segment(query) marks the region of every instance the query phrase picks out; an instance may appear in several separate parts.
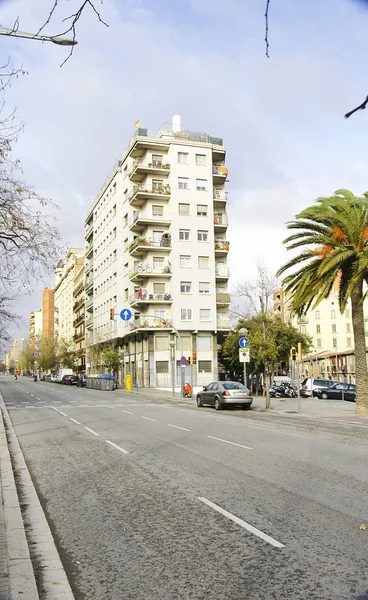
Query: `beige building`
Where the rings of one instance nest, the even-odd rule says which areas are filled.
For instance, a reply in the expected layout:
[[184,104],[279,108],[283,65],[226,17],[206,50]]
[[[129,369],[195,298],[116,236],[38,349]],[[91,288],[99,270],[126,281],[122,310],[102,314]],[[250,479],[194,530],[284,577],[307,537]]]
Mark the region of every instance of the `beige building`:
[[[131,374],[140,386],[170,387],[173,374],[177,385],[181,381],[180,346],[170,323],[180,332],[184,357],[193,359],[193,369],[188,365],[183,370],[187,382],[190,378],[194,385],[203,385],[218,378],[217,347],[231,327],[228,311],[229,304],[227,255],[229,251],[226,184],[228,171],[225,165],[226,151],[221,138],[214,138],[205,133],[189,131],[181,125],[179,116],[174,116],[172,122],[154,133],[142,128],[137,129],[121,159],[113,168],[87,215],[85,231],[86,247],[86,339],[89,346],[110,339],[120,351],[124,374]],[[133,316],[125,322],[118,316],[123,309],[129,309]]]
[[54,289],[50,288],[44,288],[42,296],[42,329],[43,333],[53,336],[54,334],[55,322],[54,299],[55,294]]
[[60,260],[55,271],[54,305],[55,307],[55,335],[59,340],[63,339],[72,342],[74,334],[74,311],[73,313],[74,298],[73,294],[74,288],[74,281],[76,274],[80,269],[84,263],[84,249],[71,248],[64,258]]
[[43,313],[42,308],[38,310],[30,313],[29,339],[30,346],[33,350],[33,352],[37,351],[35,347],[39,345],[39,341],[42,333],[43,327]]
[[27,340],[23,338],[19,340],[13,340],[12,346],[7,353],[5,357],[5,363],[8,369],[12,362],[17,370],[19,367],[19,358],[20,354],[25,348],[27,344]]
[[77,371],[84,374],[86,370],[86,359],[85,336],[85,267],[84,262],[77,271],[75,275],[74,282],[73,296],[74,300],[73,309],[74,321],[73,319],[74,333],[74,343],[77,360]]

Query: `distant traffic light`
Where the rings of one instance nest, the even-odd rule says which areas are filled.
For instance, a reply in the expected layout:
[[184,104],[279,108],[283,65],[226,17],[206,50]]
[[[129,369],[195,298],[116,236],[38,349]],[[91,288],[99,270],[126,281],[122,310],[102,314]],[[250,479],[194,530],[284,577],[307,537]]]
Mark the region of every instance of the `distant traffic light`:
[[296,349],[297,348],[293,347],[291,349],[291,359],[294,361],[296,361]]
[[116,309],[112,308],[110,310],[110,320],[113,321],[115,316],[115,310]]

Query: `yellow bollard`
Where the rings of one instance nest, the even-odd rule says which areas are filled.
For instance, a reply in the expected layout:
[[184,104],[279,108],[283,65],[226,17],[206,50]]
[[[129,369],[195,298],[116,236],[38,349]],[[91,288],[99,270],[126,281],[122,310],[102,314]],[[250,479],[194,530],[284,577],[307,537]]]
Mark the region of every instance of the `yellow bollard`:
[[126,389],[127,391],[131,391],[132,389],[132,377],[129,373],[127,376],[126,374]]

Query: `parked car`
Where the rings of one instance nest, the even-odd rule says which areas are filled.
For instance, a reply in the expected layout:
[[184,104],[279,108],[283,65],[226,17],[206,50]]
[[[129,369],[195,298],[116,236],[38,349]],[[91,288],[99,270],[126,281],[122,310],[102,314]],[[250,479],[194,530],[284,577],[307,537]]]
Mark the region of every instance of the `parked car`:
[[338,382],[331,380],[327,379],[313,378],[305,378],[301,385],[300,393],[302,397],[308,397],[317,396],[316,392],[319,390],[323,391],[330,387],[333,384]]
[[57,376],[55,375],[51,375],[50,380],[50,382],[55,383],[59,382],[58,381]]
[[77,386],[80,387],[85,387],[86,385],[86,375],[82,375],[78,377]]
[[79,378],[78,377],[78,376],[71,374],[67,374],[62,377],[61,382],[62,384],[71,385],[76,385]]
[[324,399],[342,399],[355,402],[356,396],[356,385],[352,384],[339,383],[335,383],[325,390],[320,389],[315,391],[315,395],[319,398]]
[[203,391],[197,393],[197,406],[200,407],[206,404],[207,405],[214,406],[216,410],[221,410],[224,406],[237,405],[241,405],[245,408],[250,408],[253,398],[249,389],[239,382],[225,381],[217,381],[211,383],[203,388]]

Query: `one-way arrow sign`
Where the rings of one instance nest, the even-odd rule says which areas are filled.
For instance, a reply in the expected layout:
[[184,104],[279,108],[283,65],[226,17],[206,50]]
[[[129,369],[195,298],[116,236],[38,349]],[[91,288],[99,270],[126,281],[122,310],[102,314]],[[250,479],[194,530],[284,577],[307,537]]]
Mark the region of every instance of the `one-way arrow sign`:
[[120,312],[120,316],[123,321],[127,321],[131,319],[132,318],[132,314],[131,310],[125,308]]

